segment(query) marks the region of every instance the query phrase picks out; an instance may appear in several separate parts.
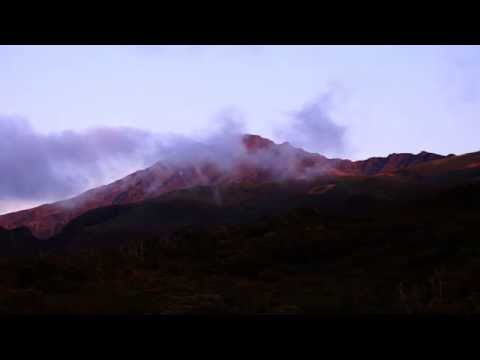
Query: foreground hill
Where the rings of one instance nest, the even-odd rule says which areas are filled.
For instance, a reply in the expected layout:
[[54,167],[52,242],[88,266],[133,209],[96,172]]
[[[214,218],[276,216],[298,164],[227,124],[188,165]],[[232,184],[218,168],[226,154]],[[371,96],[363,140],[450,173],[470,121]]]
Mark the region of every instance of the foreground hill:
[[191,162],[157,163],[151,167],[134,173],[110,184],[93,189],[70,199],[0,216],[0,226],[9,229],[27,226],[37,238],[48,238],[58,233],[72,220],[90,210],[108,206],[130,204],[142,202],[176,190],[193,188],[199,186],[209,186],[213,188],[217,203],[225,200],[218,196],[217,186],[224,188],[238,183],[245,186],[291,180],[308,180],[320,177],[371,176],[394,175],[397,171],[444,158],[440,155],[424,152],[417,154],[392,154],[384,158],[379,157],[358,161],[331,159],[293,147],[287,143],[278,144],[256,135],[245,135],[237,139],[239,143],[232,146],[233,152],[227,163],[220,155],[211,156],[201,161]]

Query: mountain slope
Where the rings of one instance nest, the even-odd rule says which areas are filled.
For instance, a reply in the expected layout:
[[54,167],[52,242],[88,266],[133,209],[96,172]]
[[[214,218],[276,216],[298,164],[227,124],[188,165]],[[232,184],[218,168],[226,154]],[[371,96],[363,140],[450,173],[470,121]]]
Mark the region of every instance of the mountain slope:
[[27,255],[34,254],[39,248],[39,244],[38,240],[32,234],[29,229],[25,227],[9,230],[0,227],[0,253],[2,256],[9,255]]
[[[90,210],[107,206],[136,203],[151,199],[172,191],[200,186],[231,186],[238,183],[244,186],[287,180],[308,180],[323,176],[367,176],[392,174],[401,169],[427,162],[444,158],[443,156],[424,152],[416,155],[410,154],[393,154],[385,158],[373,158],[361,161],[354,161],[338,159],[331,159],[293,147],[289,143],[278,144],[256,135],[245,135],[238,138],[239,147],[231,147],[235,150],[227,161],[220,161],[214,156],[201,161],[189,161],[166,163],[157,163],[151,167],[134,173],[110,184],[93,189],[70,199],[0,216],[0,225],[8,229],[12,229],[24,226],[30,229],[37,238],[47,238],[60,232],[67,223]],[[223,200],[217,197],[217,203]]]

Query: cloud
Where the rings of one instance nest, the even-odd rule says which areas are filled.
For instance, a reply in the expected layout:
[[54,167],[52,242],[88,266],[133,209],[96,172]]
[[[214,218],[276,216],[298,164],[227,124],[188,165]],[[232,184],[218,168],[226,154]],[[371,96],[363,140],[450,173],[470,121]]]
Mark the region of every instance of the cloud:
[[300,110],[289,112],[288,114],[291,120],[287,126],[280,128],[276,130],[279,136],[288,139],[292,144],[323,153],[341,153],[345,147],[345,136],[346,128],[335,123],[330,114],[332,106],[332,101],[333,93],[329,92],[305,104]]
[[58,197],[70,195],[89,186],[108,180],[128,168],[144,164],[150,151],[149,147],[154,141],[154,136],[148,132],[129,128],[99,128],[81,132],[66,131],[61,133],[49,134],[42,134],[34,130],[26,120],[15,118],[0,117],[0,199],[14,199],[27,200]]
[[0,117],[0,200],[3,204],[48,199],[58,199],[73,195],[92,187],[115,180],[137,170],[151,165],[158,161],[168,164],[191,163],[208,160],[213,161],[220,165],[228,166],[240,148],[239,135],[243,128],[241,114],[233,109],[227,109],[219,114],[216,122],[206,134],[197,139],[176,135],[162,135],[138,129],[124,127],[114,128],[94,128],[82,132],[68,131],[50,134],[39,133],[23,118]]

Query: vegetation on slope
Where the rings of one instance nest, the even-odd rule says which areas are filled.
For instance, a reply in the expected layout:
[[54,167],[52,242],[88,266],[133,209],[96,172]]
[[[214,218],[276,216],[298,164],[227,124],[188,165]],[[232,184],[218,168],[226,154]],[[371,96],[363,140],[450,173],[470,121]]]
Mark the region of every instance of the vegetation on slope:
[[[0,313],[161,314],[283,314],[407,313],[480,313],[480,240],[478,236],[479,185],[471,184],[392,206],[367,206],[354,208],[346,205],[342,211],[328,211],[318,201],[298,203],[283,212],[267,215],[259,211],[257,216],[243,223],[229,222],[179,224],[168,233],[160,234],[154,226],[128,232],[119,225],[124,221],[146,217],[143,226],[163,208],[157,203],[150,203],[143,208],[123,210],[90,219],[71,227],[72,235],[90,237],[97,240],[115,234],[116,246],[69,251],[44,250],[36,255],[0,258]],[[123,231],[111,232],[112,226],[118,226]],[[132,211],[140,211],[132,217]]]

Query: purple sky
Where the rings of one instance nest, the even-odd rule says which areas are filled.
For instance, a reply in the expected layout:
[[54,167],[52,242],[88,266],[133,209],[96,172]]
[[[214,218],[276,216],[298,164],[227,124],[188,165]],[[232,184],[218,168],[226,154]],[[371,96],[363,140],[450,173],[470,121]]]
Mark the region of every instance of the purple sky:
[[0,213],[59,199],[118,178],[140,167],[149,165],[158,153],[158,149],[151,149],[158,136],[170,134],[196,139],[209,134],[226,120],[233,118],[241,131],[261,134],[279,142],[285,141],[330,156],[358,159],[398,152],[418,152],[425,150],[445,154],[480,150],[478,139],[480,124],[477,118],[479,108],[480,50],[478,46],[6,46],[0,46],[0,166],[2,173],[0,184]]

